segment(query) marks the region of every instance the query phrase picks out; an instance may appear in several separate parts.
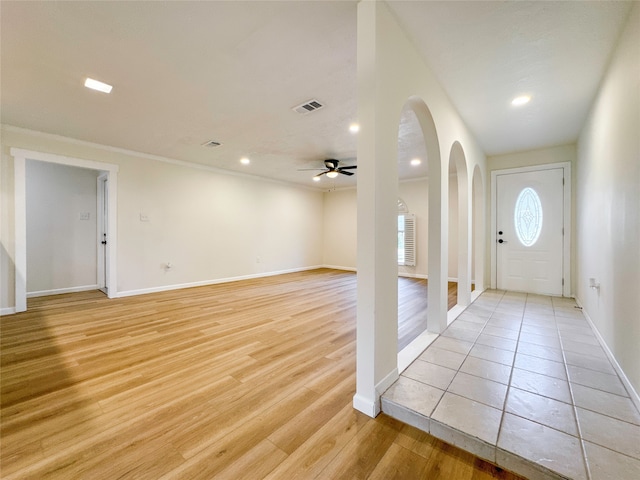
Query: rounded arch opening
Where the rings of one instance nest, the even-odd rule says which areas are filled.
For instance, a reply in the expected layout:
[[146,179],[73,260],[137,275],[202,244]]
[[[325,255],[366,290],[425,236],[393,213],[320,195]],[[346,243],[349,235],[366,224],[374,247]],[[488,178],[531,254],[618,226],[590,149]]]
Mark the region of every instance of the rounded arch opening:
[[[443,288],[441,254],[442,249],[441,214],[440,208],[442,191],[441,180],[441,160],[439,144],[434,120],[425,102],[417,96],[412,96],[405,102],[400,113],[398,129],[398,194],[410,207],[409,213],[414,222],[415,234],[415,265],[399,264],[398,269],[398,350],[400,351],[426,330],[438,333],[446,327],[446,277]],[[399,230],[399,250],[404,247],[401,243],[401,234]]]
[[451,147],[448,166],[449,188],[449,228],[448,245],[449,249],[448,262],[449,290],[448,307],[449,311],[457,306],[463,307],[469,305],[471,297],[471,285],[470,220],[468,167],[466,157],[462,145],[456,140]]

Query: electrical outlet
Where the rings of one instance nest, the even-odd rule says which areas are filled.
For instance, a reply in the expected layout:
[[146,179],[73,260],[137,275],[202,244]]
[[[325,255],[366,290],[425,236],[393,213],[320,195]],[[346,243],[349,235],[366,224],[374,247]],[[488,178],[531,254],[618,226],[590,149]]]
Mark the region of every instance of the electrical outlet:
[[79,219],[85,221],[90,220],[91,215],[90,212],[83,212],[81,213],[80,214]]
[[139,217],[141,222],[149,222],[149,218],[147,214],[140,213],[140,217]]

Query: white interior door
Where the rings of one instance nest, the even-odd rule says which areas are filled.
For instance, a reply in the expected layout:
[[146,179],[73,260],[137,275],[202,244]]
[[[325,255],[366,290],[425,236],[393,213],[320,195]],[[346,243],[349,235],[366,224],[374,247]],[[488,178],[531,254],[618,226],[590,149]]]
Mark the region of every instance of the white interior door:
[[563,295],[563,277],[564,171],[561,167],[526,172],[498,174],[496,178],[496,260],[497,288],[507,290],[552,295]]

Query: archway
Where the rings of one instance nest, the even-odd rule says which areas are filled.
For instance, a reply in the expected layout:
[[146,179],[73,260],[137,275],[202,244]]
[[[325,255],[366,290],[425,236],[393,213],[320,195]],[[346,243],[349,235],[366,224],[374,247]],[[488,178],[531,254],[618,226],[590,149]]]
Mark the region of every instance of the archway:
[[449,225],[449,280],[457,282],[455,304],[450,310],[450,321],[465,307],[469,305],[471,298],[471,243],[469,239],[470,235],[470,207],[468,171],[466,158],[461,144],[456,141],[452,146],[449,157],[449,182],[450,188]]
[[398,290],[398,351],[399,353],[427,329],[427,310],[428,300],[427,291],[428,241],[428,159],[427,150],[421,126],[416,114],[409,104],[405,104],[400,114],[397,142],[398,186]]
[[[415,233],[415,263],[398,265],[399,299],[398,322],[398,368],[401,372],[423,351],[436,334],[441,332],[447,326],[447,284],[445,264],[443,257],[443,237],[441,206],[443,202],[440,149],[434,120],[429,109],[420,97],[410,97],[402,108],[398,128],[398,192],[414,221]],[[409,288],[403,296],[402,288]],[[412,296],[409,302],[404,301],[408,296]]]

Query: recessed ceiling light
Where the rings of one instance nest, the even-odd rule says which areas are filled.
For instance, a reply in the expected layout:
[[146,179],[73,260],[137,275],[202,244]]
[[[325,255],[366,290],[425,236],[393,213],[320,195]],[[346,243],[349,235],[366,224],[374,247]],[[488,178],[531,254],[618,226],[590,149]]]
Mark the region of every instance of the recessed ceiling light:
[[250,164],[250,159],[246,157],[244,157],[240,159],[240,162],[244,165],[246,165]]
[[356,123],[352,123],[349,127],[350,132],[355,133],[357,133],[358,132],[360,128],[358,124]]
[[415,158],[410,161],[410,163],[411,165],[416,166],[421,164],[421,160],[419,158]]
[[113,87],[112,86],[102,82],[89,78],[88,77],[85,81],[84,86],[88,88],[106,93],[110,93]]
[[316,176],[314,176],[313,179],[314,182],[319,182],[321,180],[320,177]]
[[527,95],[522,95],[524,96],[519,96],[513,99],[511,103],[514,106],[519,106],[527,104],[531,99],[531,96]]

